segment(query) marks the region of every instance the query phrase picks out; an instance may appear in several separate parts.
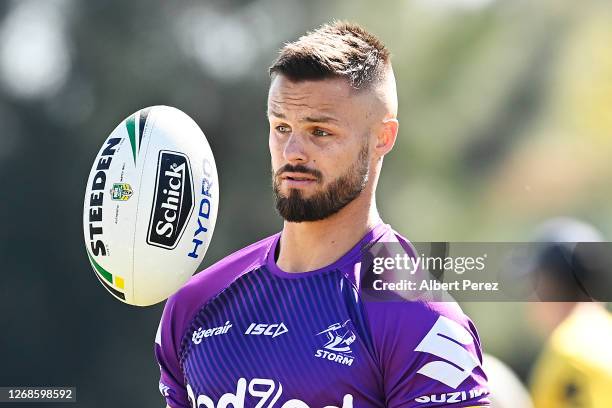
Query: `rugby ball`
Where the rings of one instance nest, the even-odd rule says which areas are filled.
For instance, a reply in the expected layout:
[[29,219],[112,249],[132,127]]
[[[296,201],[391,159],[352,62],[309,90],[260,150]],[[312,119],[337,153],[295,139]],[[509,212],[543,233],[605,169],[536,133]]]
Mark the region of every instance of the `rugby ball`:
[[209,246],[217,217],[219,192],[216,166],[212,152],[204,133],[190,117],[178,109],[166,106],[152,106],[138,111],[121,122],[104,142],[95,159],[88,178],[84,202],[83,225],[87,255],[96,276],[103,286],[116,298],[131,305],[146,306],[163,301],[181,287],[197,269]]

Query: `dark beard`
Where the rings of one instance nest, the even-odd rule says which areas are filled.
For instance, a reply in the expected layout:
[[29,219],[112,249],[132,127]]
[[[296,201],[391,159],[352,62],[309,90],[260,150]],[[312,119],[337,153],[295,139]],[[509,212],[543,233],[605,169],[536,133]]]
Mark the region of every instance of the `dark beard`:
[[326,190],[318,192],[308,198],[303,198],[300,189],[290,189],[288,197],[280,193],[279,178],[281,173],[287,171],[305,173],[315,176],[317,183],[321,183],[321,173],[301,165],[294,166],[287,164],[273,175],[273,188],[276,207],[277,212],[288,222],[305,222],[322,220],[338,212],[356,198],[365,189],[368,179],[369,168],[368,143],[366,142],[360,152],[358,158],[345,174],[330,183]]

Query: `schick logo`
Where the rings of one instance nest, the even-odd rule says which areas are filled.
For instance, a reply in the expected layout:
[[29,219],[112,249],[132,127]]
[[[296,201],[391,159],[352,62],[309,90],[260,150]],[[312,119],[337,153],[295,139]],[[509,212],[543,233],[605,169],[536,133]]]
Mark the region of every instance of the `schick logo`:
[[181,153],[168,151],[160,151],[157,166],[157,175],[153,202],[147,238],[148,244],[168,249],[175,248],[184,230],[193,208],[194,200],[191,171],[187,156]]
[[[282,404],[276,404],[283,392],[282,384],[270,379],[254,378],[249,382],[244,378],[240,378],[237,383],[236,389],[236,393],[227,393],[221,396],[215,405],[213,401],[209,396],[202,394],[196,397],[192,388],[188,383],[186,387],[188,398],[192,408],[226,408],[230,406],[233,408],[244,408],[246,395],[259,399],[255,407],[280,408],[311,408],[304,402],[297,399],[291,399]],[[353,396],[347,393],[343,398],[341,406],[326,405],[325,408],[353,408]]]
[[324,350],[318,349],[315,354],[315,357],[321,358],[341,364],[351,366],[354,360],[350,346],[355,341],[356,337],[354,333],[351,329],[351,323],[349,319],[343,323],[335,323],[331,325],[326,329],[316,334],[319,335],[324,335],[327,337],[327,341],[323,346]]

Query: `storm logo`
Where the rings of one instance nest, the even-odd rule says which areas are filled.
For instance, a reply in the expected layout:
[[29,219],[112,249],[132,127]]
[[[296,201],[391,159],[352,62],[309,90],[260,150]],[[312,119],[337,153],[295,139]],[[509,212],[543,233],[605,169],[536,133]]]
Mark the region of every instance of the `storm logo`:
[[319,335],[325,335],[327,338],[327,342],[323,345],[323,349],[318,349],[315,353],[315,357],[326,359],[344,365],[351,366],[354,360],[350,346],[356,340],[356,336],[351,328],[352,325],[350,320],[348,320],[343,323],[335,323],[331,325],[326,329],[316,334]]

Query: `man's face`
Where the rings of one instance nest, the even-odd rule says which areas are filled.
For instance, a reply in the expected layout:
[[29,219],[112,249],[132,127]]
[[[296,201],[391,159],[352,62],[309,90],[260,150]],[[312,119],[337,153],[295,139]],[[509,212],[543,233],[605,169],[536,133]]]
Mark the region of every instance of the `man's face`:
[[374,120],[372,97],[367,90],[358,93],[352,90],[344,79],[333,79],[293,82],[279,74],[272,81],[268,101],[268,116],[270,125],[269,144],[271,155],[273,184],[277,209],[283,218],[291,222],[314,221],[324,219],[337,212],[360,195],[367,184],[371,162],[370,137]]

